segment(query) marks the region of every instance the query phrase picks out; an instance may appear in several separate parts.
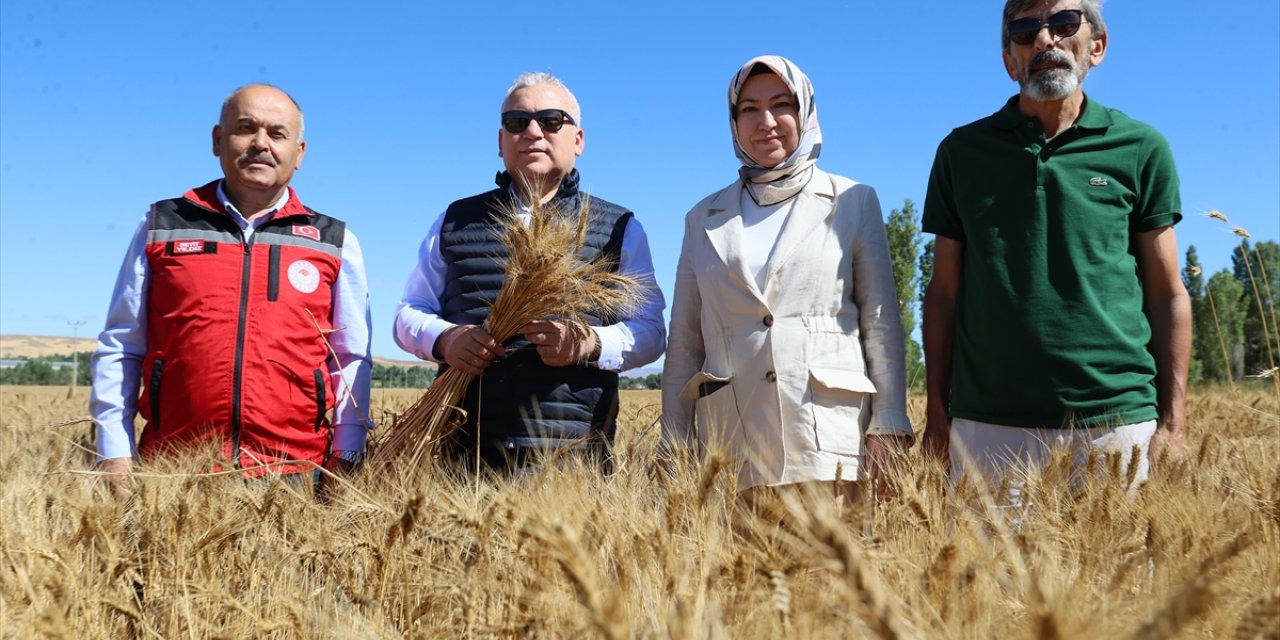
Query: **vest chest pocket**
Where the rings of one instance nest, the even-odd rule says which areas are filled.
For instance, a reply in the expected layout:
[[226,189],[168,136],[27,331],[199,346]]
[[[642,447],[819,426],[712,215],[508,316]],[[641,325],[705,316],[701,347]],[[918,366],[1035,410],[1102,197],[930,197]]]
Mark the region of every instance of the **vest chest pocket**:
[[280,245],[271,245],[269,249],[268,270],[267,297],[268,301],[277,301],[279,292],[279,277],[281,253],[281,249]]

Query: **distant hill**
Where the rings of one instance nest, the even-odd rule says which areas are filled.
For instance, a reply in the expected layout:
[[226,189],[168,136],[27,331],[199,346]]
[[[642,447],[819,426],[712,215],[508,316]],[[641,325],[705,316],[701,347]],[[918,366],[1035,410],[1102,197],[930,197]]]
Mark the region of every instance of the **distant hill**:
[[[48,357],[95,350],[97,345],[96,338],[76,338],[60,336],[12,335],[0,335],[0,358],[8,359]],[[390,359],[374,356],[374,363],[386,366],[405,367],[422,366],[433,369],[437,366],[433,363],[413,360]]]
[[34,358],[61,355],[68,355],[74,352],[94,351],[97,343],[95,338],[76,338],[60,336],[6,335],[0,335],[0,358]]

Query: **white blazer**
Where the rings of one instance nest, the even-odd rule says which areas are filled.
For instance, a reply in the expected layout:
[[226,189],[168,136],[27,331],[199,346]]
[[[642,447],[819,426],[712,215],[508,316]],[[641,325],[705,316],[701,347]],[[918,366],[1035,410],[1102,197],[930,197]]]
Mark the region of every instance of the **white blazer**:
[[878,199],[873,188],[815,169],[812,179],[799,194],[767,265],[763,292],[747,267],[741,211],[743,185],[739,180],[699,202],[687,215],[675,289],[662,384],[664,437],[721,451],[740,461],[739,488],[835,479],[839,465],[842,479],[857,480],[864,474],[860,464],[865,434],[913,435],[906,413],[904,344],[889,251]]

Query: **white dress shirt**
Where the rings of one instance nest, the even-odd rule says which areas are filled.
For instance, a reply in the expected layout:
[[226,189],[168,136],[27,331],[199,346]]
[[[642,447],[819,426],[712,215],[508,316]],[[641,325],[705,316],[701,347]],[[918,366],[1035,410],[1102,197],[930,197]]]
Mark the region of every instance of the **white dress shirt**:
[[[145,251],[149,227],[149,212],[139,225],[124,259],[112,295],[105,326],[98,339],[98,346],[92,360],[93,386],[90,404],[91,413],[98,426],[97,454],[103,459],[133,457],[136,450],[135,425],[142,362],[147,352],[147,296],[151,274]],[[373,425],[368,416],[371,368],[368,291],[361,248],[354,234],[346,228],[341,253],[341,267],[332,290],[332,325],[343,330],[328,334],[329,342],[337,356],[337,363],[329,361],[335,400],[333,451],[363,451],[367,432]],[[246,242],[258,226],[269,220],[288,202],[289,190],[285,192],[268,213],[251,221],[246,219],[227,198],[219,181],[217,197],[231,217],[242,228]]]
[[[646,234],[635,216],[629,219],[622,239],[618,269],[620,274],[635,278],[643,287],[643,302],[636,314],[611,325],[591,328],[596,333],[600,347],[600,357],[596,364],[602,370],[622,371],[639,367],[654,361],[664,352],[666,331],[663,316],[665,301],[657,284]],[[447,266],[440,249],[439,238],[445,216],[443,212],[434,222],[419,249],[417,262],[407,281],[402,300],[397,308],[393,327],[395,341],[402,349],[422,359],[439,362],[433,354],[434,343],[444,331],[454,326],[439,315],[441,308],[439,297],[444,288]],[[521,202],[520,214],[527,224],[529,209]]]

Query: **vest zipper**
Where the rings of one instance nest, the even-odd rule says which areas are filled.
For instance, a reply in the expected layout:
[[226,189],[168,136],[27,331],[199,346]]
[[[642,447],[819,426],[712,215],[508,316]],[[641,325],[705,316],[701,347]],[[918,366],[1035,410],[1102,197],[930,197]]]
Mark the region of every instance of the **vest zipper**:
[[243,260],[240,303],[238,315],[233,371],[232,408],[231,426],[232,434],[232,449],[231,456],[234,467],[238,469],[242,468],[240,464],[242,420],[242,392],[244,345],[247,322],[246,318],[249,298],[253,237],[246,240],[242,229],[240,235],[243,252]]

